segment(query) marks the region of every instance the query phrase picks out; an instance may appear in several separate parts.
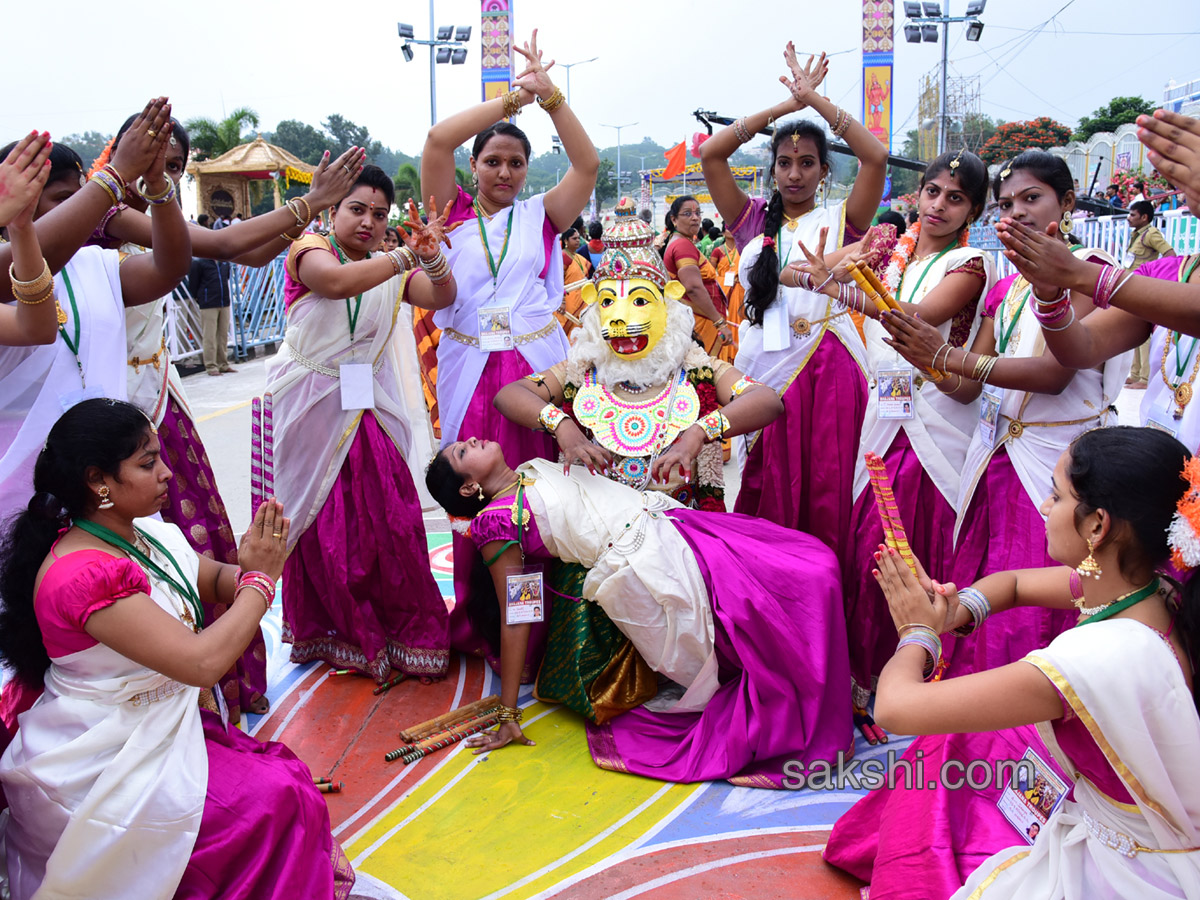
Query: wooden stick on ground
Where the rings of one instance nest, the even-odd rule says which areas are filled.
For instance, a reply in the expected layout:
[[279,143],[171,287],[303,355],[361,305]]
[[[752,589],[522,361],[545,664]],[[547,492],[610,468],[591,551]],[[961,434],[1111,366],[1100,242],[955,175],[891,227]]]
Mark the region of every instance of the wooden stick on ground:
[[488,709],[498,706],[500,702],[498,695],[492,695],[434,718],[401,730],[399,735],[401,740],[410,743],[414,743],[453,724],[473,717]]

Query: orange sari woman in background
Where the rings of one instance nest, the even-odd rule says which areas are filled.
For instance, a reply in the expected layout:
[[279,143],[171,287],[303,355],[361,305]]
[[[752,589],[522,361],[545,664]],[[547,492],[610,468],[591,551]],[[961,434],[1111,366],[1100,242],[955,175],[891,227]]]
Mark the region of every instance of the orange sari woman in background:
[[727,307],[726,318],[732,332],[732,352],[736,355],[738,328],[745,316],[744,307],[744,296],[745,292],[738,275],[740,262],[740,256],[732,233],[727,228],[724,232],[724,243],[713,249],[711,257],[717,273],[717,281],[727,297]]
[[694,197],[685,195],[675,199],[666,217],[667,241],[664,253],[664,262],[671,279],[680,281],[687,290],[682,302],[691,307],[695,315],[694,333],[708,354],[731,363],[736,352],[733,344],[732,331],[726,319],[727,300],[719,285],[717,271],[695,245],[694,239],[700,228],[701,214],[699,203]]

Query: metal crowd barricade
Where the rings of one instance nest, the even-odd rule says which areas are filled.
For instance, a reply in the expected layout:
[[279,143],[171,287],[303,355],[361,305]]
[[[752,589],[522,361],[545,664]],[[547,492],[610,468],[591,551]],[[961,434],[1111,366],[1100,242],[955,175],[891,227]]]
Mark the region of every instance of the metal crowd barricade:
[[202,351],[202,331],[199,309],[195,300],[189,293],[186,280],[173,291],[166,305],[166,333],[169,356],[173,363],[199,364]]
[[284,265],[287,253],[282,253],[261,269],[234,264],[232,280],[232,338],[238,360],[245,359],[252,348],[282,342],[286,324],[284,298]]

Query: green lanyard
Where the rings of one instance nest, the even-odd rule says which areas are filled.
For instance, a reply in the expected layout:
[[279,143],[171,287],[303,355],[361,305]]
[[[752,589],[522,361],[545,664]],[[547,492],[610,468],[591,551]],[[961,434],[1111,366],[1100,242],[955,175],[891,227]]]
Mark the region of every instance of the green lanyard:
[[81,343],[81,326],[77,303],[69,275],[65,267],[61,271],[62,277],[67,290],[69,303],[71,308],[71,320],[73,324],[74,338],[69,337],[64,324],[59,324],[59,332],[64,342],[73,353],[80,375],[82,387],[86,388],[86,383],[83,366],[79,354]]
[[787,266],[790,256],[795,244],[795,240],[789,241],[786,256],[780,254],[779,249],[783,246],[782,231],[782,225],[777,231],[776,250],[779,261],[779,271],[781,275],[783,271]]
[[1138,590],[1124,596],[1095,614],[1082,619],[1076,623],[1076,627],[1100,621],[1109,618],[1122,611],[1151,596],[1159,590],[1161,580],[1156,576],[1150,583]]
[[1006,301],[1001,302],[999,313],[1000,335],[998,339],[999,356],[1003,356],[1009,343],[1016,325],[1022,314],[1033,289],[1031,285],[1025,292],[1017,309],[1006,330],[1004,326],[1004,315],[1007,305]]
[[139,532],[140,536],[156,551],[169,560],[179,576],[178,580],[122,536],[102,525],[83,519],[76,519],[73,524],[88,533],[121,550],[138,561],[142,566],[170,585],[182,597],[186,607],[190,608],[197,632],[204,624],[203,610],[198,594],[179,564],[166,548],[151,535]]
[[[363,293],[361,292],[357,295],[355,305],[352,312],[349,298],[345,299],[346,306],[349,323],[349,327],[351,342],[353,342],[358,318],[361,308]],[[331,234],[330,241],[338,257],[340,264],[345,265],[346,259],[340,247],[337,243],[335,238]],[[367,260],[371,258],[369,251],[366,256]]]
[[481,241],[485,251],[493,284],[493,298],[497,291],[498,272],[504,261],[509,245],[515,207],[511,207],[505,228],[505,233],[499,261],[495,260],[491,251],[485,227],[484,214],[477,198],[473,204],[478,224]]
[[[936,263],[941,257],[957,246],[956,243],[952,242],[935,256],[932,259],[925,267],[918,278],[913,290],[912,294],[915,298],[927,273]],[[897,288],[895,300],[900,302],[903,285],[903,277]]]
[[[1176,358],[1175,362],[1177,379],[1175,387],[1182,381],[1184,374],[1196,351],[1197,343],[1200,343],[1200,338],[1193,337],[1188,353],[1182,357],[1179,352],[1181,345],[1182,333],[1178,331],[1173,331],[1170,338],[1176,347]],[[1183,274],[1180,283],[1186,284],[1200,262],[1200,257],[1196,257]]]

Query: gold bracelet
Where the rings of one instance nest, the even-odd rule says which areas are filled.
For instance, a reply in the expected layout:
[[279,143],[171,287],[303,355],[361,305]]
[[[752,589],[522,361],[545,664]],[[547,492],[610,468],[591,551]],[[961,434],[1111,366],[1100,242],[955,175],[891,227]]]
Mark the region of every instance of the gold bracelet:
[[520,88],[515,88],[503,94],[503,105],[506,118],[512,118],[520,114],[522,106],[520,98]]
[[111,200],[111,205],[115,206],[122,202],[123,198],[119,198],[113,187],[106,181],[99,177],[99,173],[90,177],[89,182],[96,183],[102,187],[109,195]]
[[501,724],[510,722],[519,723],[523,717],[523,709],[518,707],[508,707],[500,704],[497,714],[497,719]]
[[557,407],[552,402],[543,407],[539,413],[538,420],[543,430],[551,434],[555,433],[557,428],[568,418],[567,414]]
[[13,290],[20,290],[28,295],[37,293],[43,290],[48,286],[53,284],[53,277],[47,262],[43,256],[43,270],[36,278],[28,281],[21,281],[15,277],[15,263],[11,263],[9,267],[9,277]]
[[565,101],[565,97],[560,88],[555,86],[554,90],[549,98],[544,101],[540,98],[537,100],[539,106],[546,112],[550,114],[557,110]]
[[285,231],[278,236],[283,240],[290,243],[299,240],[299,237],[293,237]]
[[310,205],[304,197],[297,197],[292,200],[298,204],[303,204],[305,209],[305,218],[303,224],[307,225],[307,223],[311,221],[313,217]]
[[54,286],[52,282],[51,284],[38,294],[30,294],[24,293],[14,288],[12,291],[14,298],[23,304],[32,306],[39,305],[54,295]]
[[284,205],[293,215],[295,219],[296,227],[305,227],[309,221],[302,218],[300,213],[298,204],[294,206],[295,198],[294,198],[287,201]]

